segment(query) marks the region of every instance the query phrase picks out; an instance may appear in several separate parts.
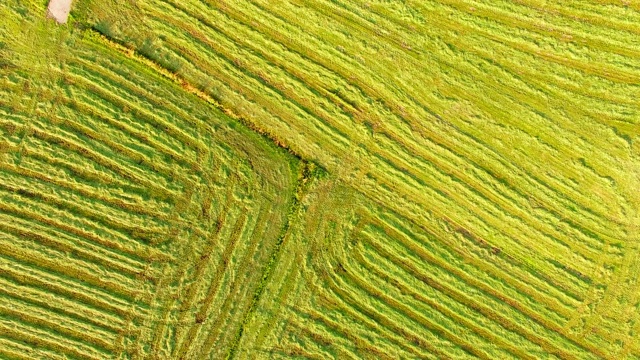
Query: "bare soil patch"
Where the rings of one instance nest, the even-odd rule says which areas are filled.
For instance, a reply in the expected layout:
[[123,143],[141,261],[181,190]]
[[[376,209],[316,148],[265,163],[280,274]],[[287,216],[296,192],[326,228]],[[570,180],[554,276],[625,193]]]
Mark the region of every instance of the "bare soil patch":
[[54,18],[58,23],[62,24],[67,22],[68,17],[71,7],[72,0],[50,0],[48,7],[48,16]]

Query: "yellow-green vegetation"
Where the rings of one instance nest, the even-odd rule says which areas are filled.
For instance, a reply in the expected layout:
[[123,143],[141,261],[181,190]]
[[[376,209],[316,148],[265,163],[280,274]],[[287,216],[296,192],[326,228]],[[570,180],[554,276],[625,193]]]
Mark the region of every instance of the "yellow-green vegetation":
[[0,359],[268,359],[277,358],[346,359],[640,359],[640,6],[632,1],[447,0],[437,1],[350,1],[76,0],[68,24],[61,26],[44,18],[45,0],[7,1],[0,10],[0,150]]

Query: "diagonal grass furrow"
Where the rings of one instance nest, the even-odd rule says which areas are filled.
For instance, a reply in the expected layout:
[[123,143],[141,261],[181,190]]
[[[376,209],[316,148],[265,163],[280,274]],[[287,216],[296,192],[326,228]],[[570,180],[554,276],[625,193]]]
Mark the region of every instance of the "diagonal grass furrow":
[[445,0],[440,1],[280,0],[76,0],[66,26],[44,18],[47,0],[8,1],[0,10],[0,114],[0,357],[14,359],[291,359],[634,359],[640,357],[638,309],[640,169],[638,143],[640,132],[640,9],[633,1]]

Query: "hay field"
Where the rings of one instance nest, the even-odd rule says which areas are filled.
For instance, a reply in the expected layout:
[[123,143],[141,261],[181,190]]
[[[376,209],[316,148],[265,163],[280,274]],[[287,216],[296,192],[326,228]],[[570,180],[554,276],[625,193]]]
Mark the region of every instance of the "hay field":
[[68,24],[61,26],[45,18],[46,0],[8,0],[0,5],[0,176],[0,359],[640,359],[640,5],[632,1],[449,0],[433,1],[346,1],[75,0]]

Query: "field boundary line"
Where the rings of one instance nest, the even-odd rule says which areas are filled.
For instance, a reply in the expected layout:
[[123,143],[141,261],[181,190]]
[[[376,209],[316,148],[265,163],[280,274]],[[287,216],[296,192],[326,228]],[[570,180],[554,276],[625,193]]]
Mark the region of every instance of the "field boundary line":
[[93,26],[87,30],[90,39],[95,40],[105,46],[113,49],[117,51],[121,54],[142,64],[155,71],[160,75],[178,85],[185,91],[199,98],[220,111],[232,119],[235,120],[250,130],[258,134],[270,143],[286,151],[300,161],[308,165],[311,163],[316,167],[325,171],[324,167],[312,160],[303,157],[281,141],[275,138],[268,132],[258,127],[258,126],[222,104],[205,92],[198,89],[184,78],[172,72],[166,68],[132,48],[125,46],[120,42],[102,33]]

